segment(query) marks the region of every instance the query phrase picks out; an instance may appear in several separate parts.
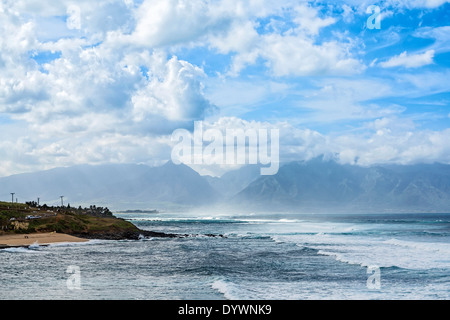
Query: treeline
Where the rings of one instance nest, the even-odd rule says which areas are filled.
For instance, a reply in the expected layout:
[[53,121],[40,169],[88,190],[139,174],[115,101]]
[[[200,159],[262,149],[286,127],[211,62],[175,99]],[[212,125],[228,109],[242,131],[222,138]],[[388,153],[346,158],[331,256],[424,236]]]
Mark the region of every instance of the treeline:
[[67,206],[49,206],[46,204],[40,205],[35,201],[30,201],[25,203],[30,207],[46,211],[50,211],[62,213],[85,214],[100,217],[110,217],[114,214],[106,207],[91,205],[88,209],[87,207],[83,208],[81,206],[77,207],[79,208],[71,207],[69,203]]

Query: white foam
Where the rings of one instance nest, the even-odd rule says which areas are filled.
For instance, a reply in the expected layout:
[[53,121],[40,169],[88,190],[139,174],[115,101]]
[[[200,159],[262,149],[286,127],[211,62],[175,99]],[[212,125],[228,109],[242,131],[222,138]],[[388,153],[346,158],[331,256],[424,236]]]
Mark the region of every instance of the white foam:
[[345,235],[318,233],[314,235],[306,234],[271,236],[275,242],[294,243],[301,247],[306,247],[318,250],[318,254],[333,256],[337,260],[345,263],[359,265],[366,267],[373,265],[380,267],[395,267],[412,269],[448,268],[450,265],[450,245],[445,243],[435,243],[412,241],[393,239],[386,240],[352,235]]
[[15,253],[41,253],[41,252],[37,250],[33,250],[25,247],[15,247],[11,248],[5,248],[0,250],[4,252]]
[[233,222],[240,223],[238,222],[251,223],[296,223],[303,222],[302,220],[294,219],[276,219],[254,218],[241,217],[218,216],[204,216],[194,217],[190,216],[188,217],[184,216],[174,217],[156,217],[137,217],[129,218],[126,220],[135,221],[139,221],[162,222],[190,222],[201,221],[205,222],[209,221],[218,222]]
[[408,248],[418,250],[436,252],[444,254],[446,257],[450,259],[450,244],[444,243],[417,242],[408,241],[400,240],[393,238],[388,240],[384,241],[384,243],[404,248]]
[[[308,279],[295,282],[282,282],[270,281],[256,282],[244,281],[236,283],[230,281],[218,280],[213,283],[211,287],[221,293],[227,300],[316,300],[367,299],[378,299],[387,297],[408,298],[413,299],[418,297],[425,298],[432,296],[429,292],[419,292],[416,290],[409,291],[405,296],[405,288],[385,288],[381,290],[375,291],[367,289],[365,282],[357,283],[353,282],[345,283],[338,281],[315,281]],[[444,296],[448,296],[448,292],[444,291]]]
[[39,241],[35,241],[33,244],[28,247],[29,249],[34,250],[39,249],[40,247],[39,243],[37,242]]
[[80,246],[93,245],[98,244],[109,243],[115,240],[105,240],[93,239],[83,242],[58,242],[49,244],[48,247],[61,247]]
[[220,293],[224,295],[225,299],[230,300],[239,300],[240,296],[234,292],[236,291],[236,290],[230,282],[226,282],[222,280],[216,280],[215,282],[211,284],[211,287],[216,290]]
[[144,217],[138,220],[159,221],[202,221],[248,223],[248,229],[225,233],[227,237],[239,237],[244,238],[251,237],[270,236],[276,243],[293,243],[300,247],[305,247],[318,250],[319,254],[330,256],[344,263],[360,265],[364,267],[375,265],[381,267],[397,267],[411,269],[448,268],[450,264],[450,245],[445,243],[434,243],[384,238],[380,236],[360,235],[356,232],[371,230],[385,230],[390,225],[349,223],[340,222],[296,220],[289,217],[284,218],[237,216],[212,216],[208,214],[195,218],[191,216],[151,217]]

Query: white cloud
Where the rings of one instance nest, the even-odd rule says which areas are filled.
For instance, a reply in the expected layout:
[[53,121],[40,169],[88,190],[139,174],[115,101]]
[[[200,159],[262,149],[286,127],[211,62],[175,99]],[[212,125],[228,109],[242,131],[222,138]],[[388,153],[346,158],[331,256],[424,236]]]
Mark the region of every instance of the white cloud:
[[268,35],[264,37],[264,50],[261,50],[261,56],[267,60],[271,69],[276,76],[283,76],[330,75],[340,75],[353,74],[362,72],[365,68],[360,61],[348,56],[348,51],[345,45],[333,41],[329,42],[325,42],[319,45],[315,44],[313,40],[299,36]]
[[[291,147],[292,153],[280,152],[289,160],[302,157],[309,158],[322,154],[335,156],[342,163],[356,164],[366,166],[381,164],[404,164],[431,163],[438,161],[445,163],[450,163],[450,142],[448,138],[450,129],[445,129],[441,131],[423,130],[417,130],[412,122],[395,117],[377,119],[362,133],[342,133],[338,135],[324,135],[314,131],[305,134],[309,131],[291,128],[290,135],[295,134],[302,137],[297,144]],[[284,144],[285,151],[288,150],[286,144]]]
[[179,61],[176,57],[172,57],[165,65],[163,71],[159,73],[151,73],[149,83],[143,88],[135,93],[131,99],[133,106],[133,114],[135,121],[139,122],[144,121],[152,121],[151,118],[161,116],[170,121],[180,121],[191,122],[198,119],[203,119],[206,113],[213,111],[214,107],[210,103],[203,95],[202,86],[199,79],[205,75],[200,68],[196,67],[185,61]]
[[[54,40],[61,36],[62,31],[66,33],[72,29],[81,31],[81,33],[68,32],[69,35],[88,37],[99,35],[103,36],[109,31],[120,30],[123,32],[129,32],[134,25],[131,4],[123,0],[100,0],[96,1],[84,0],[64,0],[51,2],[51,5],[45,2],[34,0],[25,0],[11,1],[7,0],[7,9],[27,17],[36,23],[38,27],[38,34],[47,40]],[[61,24],[55,25],[58,21],[60,22],[65,18],[64,25]],[[51,39],[51,35],[55,35],[54,39]],[[58,19],[53,18],[58,17]]]
[[153,47],[157,46],[161,46],[193,41],[208,31],[208,28],[212,28],[215,21],[211,19],[208,13],[208,6],[206,1],[150,0],[144,1],[135,14],[137,20],[136,27],[130,37],[130,41],[136,43]]
[[330,17],[320,18],[318,9],[305,4],[297,5],[290,10],[294,12],[293,25],[286,30],[282,31],[277,28],[271,32],[263,34],[258,34],[255,29],[258,26],[250,22],[235,21],[229,30],[212,36],[209,44],[223,54],[234,53],[229,74],[236,76],[246,67],[255,63],[260,59],[264,60],[271,73],[278,77],[293,76],[353,74],[362,72],[366,67],[361,62],[350,54],[352,46],[352,42],[326,41],[318,40],[321,29],[332,25],[337,21]]
[[218,79],[208,82],[208,86],[205,94],[210,101],[220,109],[215,117],[224,116],[235,116],[240,117],[251,111],[256,109],[260,104],[264,104],[280,100],[289,93],[291,89],[291,85],[285,82],[268,81],[264,78],[260,79],[252,79],[252,81],[247,81],[240,79],[231,78],[227,79]]
[[[240,0],[230,0],[218,2],[205,0],[186,1],[182,0],[147,0],[135,11],[136,27],[130,34],[110,33],[110,40],[119,43],[150,47],[185,46],[205,46],[215,49],[219,53],[232,55],[232,63],[227,74],[237,76],[246,67],[254,64],[261,58],[266,61],[269,68],[275,76],[300,76],[316,74],[350,74],[362,72],[365,68],[361,62],[350,55],[352,44],[335,41],[319,41],[318,37],[321,30],[336,23],[336,19],[328,16],[323,17],[319,16],[319,9],[302,2],[288,1],[280,4],[275,1],[263,0],[244,1]],[[275,16],[285,18],[286,11],[293,15],[289,30],[275,30],[266,34],[259,34],[256,30],[259,25],[258,19],[264,19]]]
[[435,52],[434,50],[429,50],[421,54],[416,54],[408,55],[407,51],[404,52],[397,56],[395,56],[388,60],[379,64],[384,68],[400,67],[411,68],[416,68],[431,64],[432,65]]
[[216,35],[211,36],[209,40],[210,44],[222,54],[227,54],[231,52],[249,52],[258,45],[259,39],[259,35],[255,28],[256,27],[255,23],[251,21],[247,21],[243,22],[237,21],[231,25],[228,32],[223,32]]
[[70,29],[81,29],[81,11],[79,7],[74,5],[72,5],[68,7],[67,12],[68,17],[67,20],[67,27]]
[[400,6],[408,8],[435,8],[439,7],[444,4],[450,2],[450,0],[390,0],[387,2],[391,5],[396,6]]
[[399,93],[393,90],[391,84],[375,78],[360,78],[332,77],[334,78],[315,81],[313,88],[305,89],[299,91],[298,108],[306,111],[296,119],[297,123],[308,125],[322,123],[333,123],[337,121],[344,122],[344,121],[373,119],[389,115],[402,113],[406,108],[395,104],[381,105],[375,102],[378,99],[391,96],[395,96]]
[[343,14],[342,12],[342,17],[344,21],[344,22],[349,23],[353,21],[355,13],[352,7],[346,4],[343,4],[342,6]]
[[165,47],[163,46],[197,43],[204,44],[208,42],[208,38],[227,33],[237,22],[244,24],[255,19],[267,16],[281,11],[284,6],[290,6],[289,1],[282,5],[273,0],[228,0],[222,1],[200,0],[144,0],[140,6],[134,10],[135,22],[135,28],[130,34],[123,37],[123,41],[127,41],[136,44],[154,47]]
[[[450,128],[441,131],[423,130],[418,130],[412,121],[403,119],[396,116],[390,116],[376,119],[371,122],[367,123],[364,131],[351,132],[344,132],[337,135],[328,135],[303,127],[296,127],[287,122],[276,122],[272,123],[256,121],[248,121],[233,117],[223,117],[214,122],[203,122],[204,130],[213,128],[225,133],[227,129],[257,129],[262,128],[269,129],[278,129],[280,133],[280,162],[307,160],[323,155],[337,159],[340,163],[368,166],[380,164],[405,164],[432,163],[439,159],[444,163],[450,163],[450,142],[448,138]],[[219,168],[212,166],[196,166],[195,170],[220,175],[227,171],[237,169],[233,166],[223,166]]]
[[397,87],[401,97],[402,96],[413,98],[429,96],[441,93],[448,92],[450,89],[447,83],[447,80],[450,76],[450,70],[443,70],[441,71],[431,71],[419,73],[413,72],[406,73],[396,74],[396,78],[398,79],[397,83],[402,85]]
[[[193,120],[201,119],[214,108],[204,96],[202,80],[206,79],[202,69],[187,62],[160,52],[136,47],[113,41],[107,32],[122,27],[120,18],[116,27],[112,25],[101,28],[101,14],[92,12],[99,3],[90,8],[87,2],[78,3],[81,9],[81,29],[92,36],[64,38],[51,40],[38,39],[39,16],[65,15],[69,2],[50,10],[40,2],[29,4],[35,8],[23,16],[19,10],[21,2],[9,3],[14,9],[2,2],[0,33],[0,112],[8,114],[12,122],[9,126],[0,125],[4,137],[0,147],[2,169],[0,175],[4,175],[53,167],[84,163],[132,162],[152,164],[169,158],[170,153],[167,134]],[[39,65],[33,58],[33,52],[60,52],[53,60]],[[113,4],[121,9],[121,2],[100,3],[114,13]]]
[[347,5],[357,8],[360,13],[364,13],[368,6],[373,5],[379,5],[382,9],[384,11],[392,9],[425,9],[434,9],[438,8],[443,5],[450,2],[450,0],[387,0],[378,2],[371,0],[342,0]]
[[429,38],[434,40],[434,44],[430,45],[430,49],[435,50],[436,53],[442,52],[446,52],[450,51],[450,26],[444,26],[440,27],[434,27],[436,28],[428,27],[424,27],[417,30],[414,34],[415,36],[423,38]]
[[[308,160],[328,152],[329,147],[328,144],[329,138],[315,131],[305,128],[296,128],[286,122],[249,121],[234,117],[222,117],[214,121],[207,121],[203,122],[203,131],[211,129],[219,130],[225,137],[227,130],[232,130],[241,129],[245,132],[248,130],[255,130],[256,133],[260,129],[266,129],[268,134],[271,135],[271,129],[279,130],[280,137],[279,142],[280,162],[300,160]],[[219,167],[206,165],[202,166],[194,166],[197,171],[204,172],[209,172],[215,175],[220,175],[227,171],[237,169],[236,165],[232,164],[224,164]],[[276,143],[279,141],[271,141],[268,147],[272,148],[272,143]],[[258,144],[256,152],[263,146]],[[274,162],[278,159],[272,159]],[[250,153],[250,150],[245,151]]]
[[296,16],[293,20],[298,26],[298,30],[307,34],[312,35],[318,35],[321,29],[325,27],[329,26],[335,23],[336,21],[334,18],[330,17],[323,18],[323,19],[319,17],[317,9],[315,9],[307,5],[300,5],[295,8]]
[[[271,125],[281,128],[282,156],[285,160],[306,159],[325,153],[338,153],[346,162],[360,156],[361,163],[374,163],[378,161],[413,161],[432,159],[449,160],[448,144],[445,139],[449,131],[418,131],[409,125],[395,130],[404,121],[393,118],[404,110],[396,105],[381,106],[369,101],[391,96],[394,83],[364,78],[346,79],[341,76],[359,74],[366,68],[354,53],[356,44],[342,36],[331,39],[322,37],[323,32],[338,20],[307,1],[243,0],[142,0],[59,1],[51,4],[36,0],[0,1],[0,112],[6,114],[12,124],[0,125],[1,175],[71,164],[118,162],[156,163],[168,159],[170,154],[170,134],[175,128],[191,126],[193,120],[202,120],[215,110],[214,102],[224,109],[218,114],[241,116],[252,111],[261,118],[265,116],[251,108],[286,95],[298,100],[298,109],[306,109],[308,113],[287,123],[275,119]],[[447,26],[431,30],[423,28],[416,34],[437,39],[440,44],[421,54],[404,53],[387,61],[373,63],[387,67],[400,66],[414,68],[433,63],[434,54],[448,45]],[[418,94],[448,91],[447,72],[423,74],[398,74],[401,93]],[[229,73],[210,80],[202,68],[181,57],[185,48],[199,48],[227,57]],[[381,118],[364,129],[364,135],[346,132],[328,136],[312,129],[294,127],[293,121],[306,125],[308,121],[323,123],[339,120]],[[236,118],[220,118],[212,124],[222,126],[260,126],[267,123]],[[259,73],[265,76],[245,79],[238,77],[246,67],[261,64],[267,68]],[[327,80],[319,77],[304,88],[290,82],[290,77],[325,76],[335,76]],[[36,53],[55,52],[55,57],[44,63],[37,63]],[[412,1],[413,6],[438,7],[445,1]],[[343,8],[346,21],[352,21],[356,2]],[[287,117],[283,111],[271,110],[283,117]]]

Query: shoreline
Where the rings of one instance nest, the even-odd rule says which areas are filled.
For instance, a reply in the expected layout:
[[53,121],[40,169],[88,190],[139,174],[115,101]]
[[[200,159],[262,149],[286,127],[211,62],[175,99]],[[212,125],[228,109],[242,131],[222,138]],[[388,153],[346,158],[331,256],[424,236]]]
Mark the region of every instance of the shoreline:
[[45,246],[56,243],[69,243],[88,242],[89,240],[73,236],[66,234],[53,232],[49,233],[44,233],[22,234],[0,235],[0,249],[17,248],[23,247],[27,248],[33,245]]

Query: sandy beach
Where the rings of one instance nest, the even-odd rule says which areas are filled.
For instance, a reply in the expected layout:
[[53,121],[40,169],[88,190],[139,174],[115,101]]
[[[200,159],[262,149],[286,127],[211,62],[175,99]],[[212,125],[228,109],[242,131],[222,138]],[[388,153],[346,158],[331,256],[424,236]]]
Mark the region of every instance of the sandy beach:
[[66,234],[56,233],[39,233],[37,234],[33,234],[23,235],[25,234],[17,235],[19,234],[11,235],[0,235],[0,247],[22,247],[29,246],[35,244],[42,245],[46,245],[54,243],[69,242],[87,242],[88,240],[72,236]]

